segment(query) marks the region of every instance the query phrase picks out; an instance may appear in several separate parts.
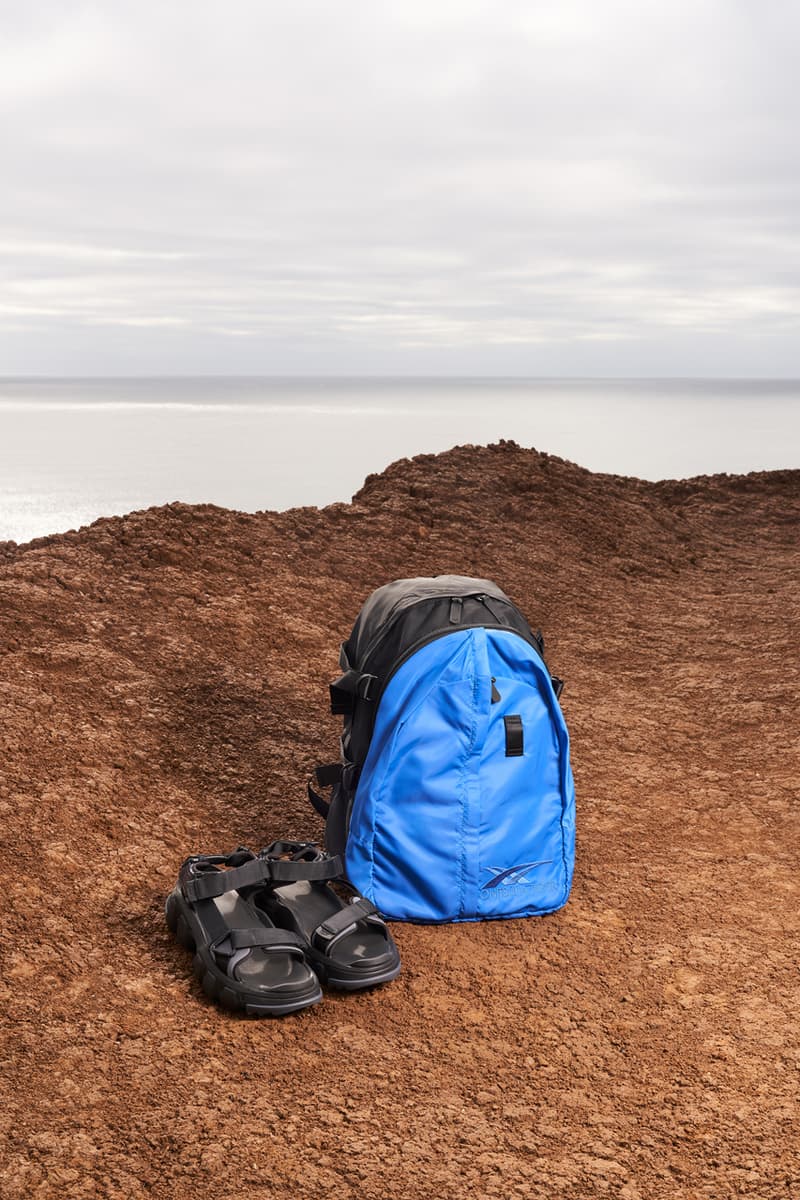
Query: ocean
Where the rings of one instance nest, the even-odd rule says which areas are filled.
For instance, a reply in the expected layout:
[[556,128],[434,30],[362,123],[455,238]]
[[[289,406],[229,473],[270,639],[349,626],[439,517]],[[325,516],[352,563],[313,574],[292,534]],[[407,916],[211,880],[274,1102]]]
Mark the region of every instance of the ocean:
[[0,379],[0,539],[23,542],[38,536],[77,528],[94,520],[176,500],[192,503],[208,502],[248,511],[348,501],[370,472],[379,472],[395,459],[466,443],[483,444],[505,438],[572,460],[592,470],[656,480],[722,472],[735,473],[800,466],[800,381],[295,378],[211,378],[75,379]]

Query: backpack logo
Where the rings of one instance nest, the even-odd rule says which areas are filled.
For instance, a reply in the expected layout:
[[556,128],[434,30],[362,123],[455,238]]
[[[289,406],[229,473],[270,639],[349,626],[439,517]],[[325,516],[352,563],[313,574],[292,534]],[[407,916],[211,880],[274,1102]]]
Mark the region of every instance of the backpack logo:
[[539,860],[539,861],[518,865],[507,868],[487,867],[482,869],[494,873],[492,878],[482,885],[482,891],[502,885],[518,884],[532,882],[526,878],[527,872],[539,866],[549,864],[553,860]]

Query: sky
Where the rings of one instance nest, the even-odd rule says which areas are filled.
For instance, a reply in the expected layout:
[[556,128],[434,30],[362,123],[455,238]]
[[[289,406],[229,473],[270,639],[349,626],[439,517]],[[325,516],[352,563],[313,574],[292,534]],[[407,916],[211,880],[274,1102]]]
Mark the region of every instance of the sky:
[[187,0],[85,3],[0,0],[0,375],[294,374],[800,377],[800,165],[798,152],[800,7],[795,0],[635,0],[501,0],[291,0]]

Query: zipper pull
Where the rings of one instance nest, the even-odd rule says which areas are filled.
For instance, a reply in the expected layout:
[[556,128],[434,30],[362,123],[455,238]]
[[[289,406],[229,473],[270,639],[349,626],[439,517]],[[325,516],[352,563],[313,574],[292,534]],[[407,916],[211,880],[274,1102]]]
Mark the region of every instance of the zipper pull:
[[498,623],[502,625],[503,621],[502,616],[496,609],[492,600],[486,593],[482,594],[476,595],[476,599],[478,599]]
[[462,610],[463,602],[461,597],[453,597],[451,600],[449,618],[450,623],[455,625],[461,623]]
[[495,685],[496,683],[495,677],[491,677],[491,703],[493,704],[498,702],[502,699],[501,695]]

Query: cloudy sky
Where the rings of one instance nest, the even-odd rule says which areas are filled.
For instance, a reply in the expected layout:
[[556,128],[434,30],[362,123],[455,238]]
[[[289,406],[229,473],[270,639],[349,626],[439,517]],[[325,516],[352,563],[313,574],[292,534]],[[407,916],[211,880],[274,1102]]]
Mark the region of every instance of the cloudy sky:
[[558,0],[290,0],[135,0],[95,3],[0,0],[0,374],[327,373],[800,376],[800,166],[798,162],[800,6],[795,0]]

